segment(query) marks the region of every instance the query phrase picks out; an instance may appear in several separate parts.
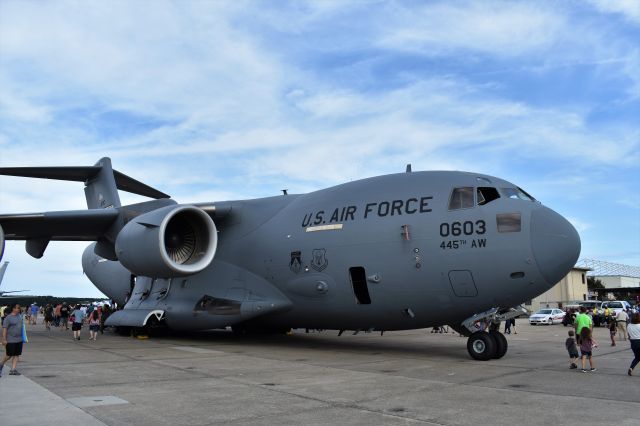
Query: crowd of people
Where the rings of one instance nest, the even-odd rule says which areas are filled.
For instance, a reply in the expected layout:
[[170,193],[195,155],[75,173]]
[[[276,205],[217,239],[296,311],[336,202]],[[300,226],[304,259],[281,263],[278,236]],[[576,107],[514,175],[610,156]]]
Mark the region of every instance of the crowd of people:
[[[57,329],[61,331],[72,330],[74,340],[80,340],[80,333],[84,325],[88,325],[90,333],[89,340],[96,340],[98,333],[102,334],[104,330],[104,323],[111,313],[111,309],[108,304],[98,305],[96,306],[92,304],[88,305],[60,303],[55,305],[49,304],[39,307],[35,302],[27,307],[21,307],[19,313],[28,325],[34,325],[38,324],[38,319],[42,317],[42,322],[47,330]],[[4,319],[11,311],[10,306],[0,307],[0,318]]]
[[[577,361],[580,359],[582,372],[597,371],[593,357],[593,349],[598,347],[598,343],[593,336],[593,328],[594,324],[593,319],[585,307],[581,307],[578,313],[573,320],[574,328],[568,332],[568,337],[565,343],[569,356],[570,369],[578,369]],[[629,376],[633,375],[633,370],[640,361],[640,313],[631,312],[631,316],[625,309],[615,315],[611,315],[608,319],[609,323],[609,331],[611,342],[611,346],[616,346],[616,342],[615,338],[618,334],[618,340],[625,340],[629,339],[634,356],[630,366],[627,372]],[[586,367],[587,361],[589,365],[589,371]]]
[[28,325],[36,325],[38,322],[38,318],[42,317],[45,326],[47,330],[58,329],[61,331],[72,329],[74,340],[80,340],[80,335],[83,325],[88,325],[90,333],[89,340],[96,340],[98,332],[102,334],[104,329],[104,322],[111,313],[111,309],[108,304],[96,305],[90,304],[88,305],[60,303],[54,305],[50,303],[40,308],[35,302],[28,307],[26,307],[21,310]]
[[609,330],[611,342],[611,346],[616,346],[616,334],[619,340],[627,340],[627,326],[635,314],[640,312],[636,309],[623,309],[617,312],[612,309],[605,308],[602,314],[597,316],[591,309],[581,308],[577,312],[572,309],[567,310],[562,323],[566,326],[576,324],[578,315],[585,314],[590,318],[592,324],[596,326],[601,325],[606,326]]
[[[110,305],[70,305],[62,303],[40,307],[35,303],[25,308],[16,303],[0,307],[0,317],[2,321],[2,341],[6,354],[0,364],[0,378],[5,364],[11,360],[10,375],[20,375],[16,367],[22,352],[22,346],[26,339],[26,324],[37,325],[39,316],[43,316],[43,322],[47,330],[57,329],[68,332],[70,323],[74,340],[80,340],[83,325],[89,325],[89,340],[95,341],[99,333],[103,334],[105,321],[111,313]],[[577,361],[581,360],[581,372],[597,371],[593,357],[593,351],[598,345],[592,334],[594,324],[592,316],[585,307],[581,307],[580,312],[571,318],[571,324],[575,326],[569,333],[565,343],[569,356],[570,369],[578,369]],[[629,340],[634,357],[627,372],[630,377],[640,361],[640,313],[623,311],[608,317],[611,346],[616,346],[616,334],[619,340]],[[515,320],[506,320],[505,333],[515,332]],[[589,370],[585,367],[589,364]]]
[[60,303],[55,305],[49,304],[43,307],[38,306],[35,302],[27,307],[23,307],[17,303],[0,307],[0,315],[2,326],[2,344],[5,348],[5,355],[0,365],[0,378],[5,364],[10,361],[12,366],[8,375],[21,375],[17,369],[17,364],[22,353],[23,343],[27,341],[26,330],[26,325],[37,325],[40,317],[47,330],[58,329],[62,331],[68,331],[71,325],[73,340],[80,340],[83,325],[89,325],[89,340],[96,341],[98,334],[102,334],[104,330],[104,323],[111,313],[110,305],[106,304],[96,306],[92,304],[88,305]]

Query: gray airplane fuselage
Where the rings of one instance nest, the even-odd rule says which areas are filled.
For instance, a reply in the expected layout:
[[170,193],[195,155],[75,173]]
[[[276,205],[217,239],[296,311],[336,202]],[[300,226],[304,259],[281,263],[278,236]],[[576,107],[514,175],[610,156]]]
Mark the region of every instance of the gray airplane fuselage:
[[[207,329],[246,324],[261,328],[299,328],[365,330],[398,330],[459,323],[475,314],[494,307],[512,307],[531,299],[555,285],[574,265],[580,251],[579,236],[571,224],[558,214],[526,196],[512,183],[490,176],[460,172],[412,172],[369,178],[302,195],[287,195],[260,199],[209,203],[216,208],[212,215],[218,231],[217,251],[211,264],[201,272],[186,277],[159,279],[138,276],[133,287],[130,272],[118,262],[104,259],[94,253],[95,242],[83,254],[83,267],[88,276],[101,291],[133,312],[162,310],[168,326],[178,329]],[[485,197],[492,194],[499,197],[487,201]],[[451,200],[458,196],[462,197],[459,203]]]

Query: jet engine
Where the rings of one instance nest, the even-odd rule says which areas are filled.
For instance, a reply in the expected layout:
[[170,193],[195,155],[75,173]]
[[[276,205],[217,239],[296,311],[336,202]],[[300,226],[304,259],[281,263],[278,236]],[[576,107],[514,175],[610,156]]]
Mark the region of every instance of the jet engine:
[[186,205],[172,205],[155,210],[136,217],[126,224],[116,237],[115,248],[118,261],[135,275],[159,278],[170,278],[195,274],[206,268],[214,258],[217,246],[217,229],[209,215],[197,207]]

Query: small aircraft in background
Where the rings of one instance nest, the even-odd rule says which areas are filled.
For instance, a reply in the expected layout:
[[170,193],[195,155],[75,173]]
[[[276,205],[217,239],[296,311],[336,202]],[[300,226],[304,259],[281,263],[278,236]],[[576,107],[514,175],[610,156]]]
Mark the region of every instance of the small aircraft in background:
[[[5,261],[3,265],[0,268],[0,286],[1,286],[4,275],[9,263],[8,261]],[[23,292],[30,291],[28,290],[23,290],[5,291],[1,291],[0,289],[0,297],[4,297],[6,294]],[[0,249],[0,253],[1,255],[1,251]],[[1,234],[0,237],[2,237]]]
[[[512,308],[550,289],[573,268],[581,250],[578,232],[565,218],[540,203],[516,185],[500,178],[476,173],[445,171],[406,172],[358,180],[306,194],[288,194],[258,199],[179,204],[169,196],[113,169],[107,157],[88,167],[30,167],[0,168],[0,175],[67,180],[83,182],[88,210],[0,215],[0,231],[9,240],[26,240],[26,251],[34,258],[42,257],[50,240],[94,241],[82,254],[83,271],[99,290],[125,308],[110,315],[105,325],[136,328],[163,325],[175,330],[201,330],[231,327],[236,333],[285,331],[296,328],[365,332],[427,328],[447,324],[468,338],[467,349],[473,359],[486,360],[506,355],[508,339],[496,329],[495,324],[522,313]],[[121,206],[118,189],[149,197],[155,200]],[[477,324],[494,324],[487,330]]]

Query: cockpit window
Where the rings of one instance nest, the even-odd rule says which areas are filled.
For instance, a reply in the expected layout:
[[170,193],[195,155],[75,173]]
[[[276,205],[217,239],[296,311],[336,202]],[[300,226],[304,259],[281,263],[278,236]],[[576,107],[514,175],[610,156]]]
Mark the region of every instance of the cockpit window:
[[535,201],[535,199],[519,187],[513,188],[501,188],[501,191],[504,196],[511,199],[519,199],[529,201]]
[[451,195],[449,206],[449,210],[453,210],[470,208],[474,207],[474,187],[461,187],[459,188],[454,188]]
[[478,187],[476,191],[477,193],[477,205],[484,205],[496,199],[501,198],[496,188],[490,187]]

